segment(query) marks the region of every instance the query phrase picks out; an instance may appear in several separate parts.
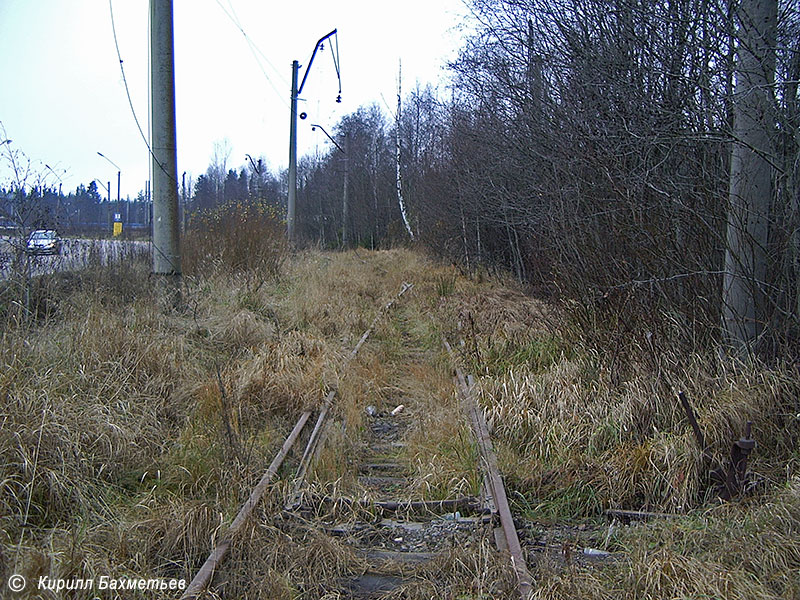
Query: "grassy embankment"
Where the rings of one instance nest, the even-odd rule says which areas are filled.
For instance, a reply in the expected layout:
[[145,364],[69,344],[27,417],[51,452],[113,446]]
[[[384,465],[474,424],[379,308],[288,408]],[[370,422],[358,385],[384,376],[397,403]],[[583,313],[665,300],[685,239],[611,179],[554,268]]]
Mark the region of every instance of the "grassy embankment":
[[[14,320],[14,310],[7,311],[2,336],[0,440],[0,563],[4,582],[13,571],[28,577],[91,577],[106,574],[189,578],[208,552],[214,534],[232,517],[302,410],[319,402],[327,385],[338,384],[341,392],[334,427],[314,478],[324,489],[349,489],[348,458],[357,447],[366,402],[385,409],[402,402],[416,421],[405,456],[416,472],[413,494],[433,498],[475,490],[473,450],[458,411],[439,335],[461,333],[467,342],[464,360],[476,375],[515,506],[540,523],[588,522],[593,543],[625,554],[607,567],[534,568],[540,598],[697,598],[800,598],[800,499],[797,384],[789,371],[731,367],[707,356],[655,356],[631,340],[624,363],[589,343],[565,312],[525,297],[508,282],[465,277],[409,251],[348,254],[302,253],[284,262],[277,247],[238,253],[201,240],[187,257],[186,310],[177,314],[159,310],[149,287],[146,265],[131,265],[53,280],[37,320]],[[299,588],[323,590],[325,581],[358,568],[358,560],[319,537],[312,553],[284,541],[278,555],[245,543],[234,552],[229,591],[237,597],[292,597]],[[750,464],[761,480],[755,497],[728,505],[714,502],[701,471],[702,457],[671,390],[672,386],[687,390],[714,454],[722,459],[750,419],[759,445]],[[499,592],[490,582],[498,574],[484,543],[433,567],[432,579],[449,580],[453,597],[474,598]],[[600,511],[608,506],[686,512],[686,518],[601,532]],[[403,280],[415,282],[415,291],[384,320],[347,375],[338,367],[381,306],[398,291]],[[281,543],[281,532],[266,518],[249,530],[249,539]],[[264,586],[247,585],[253,576]]]

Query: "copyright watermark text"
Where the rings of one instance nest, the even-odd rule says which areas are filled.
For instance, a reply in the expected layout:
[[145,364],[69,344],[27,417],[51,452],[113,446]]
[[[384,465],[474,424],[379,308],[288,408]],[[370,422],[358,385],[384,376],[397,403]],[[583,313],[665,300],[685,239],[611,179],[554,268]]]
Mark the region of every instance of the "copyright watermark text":
[[15,592],[19,592],[23,590],[26,585],[26,580],[22,575],[14,574],[8,579],[8,586],[11,591]]
[[[39,576],[35,583],[36,589],[58,592],[70,590],[108,590],[119,591],[128,590],[151,591],[174,591],[186,589],[186,579],[123,577],[114,577],[102,575],[97,578],[55,578],[47,576]],[[15,574],[8,579],[7,586],[13,592],[22,592],[26,587],[27,583],[23,575]]]

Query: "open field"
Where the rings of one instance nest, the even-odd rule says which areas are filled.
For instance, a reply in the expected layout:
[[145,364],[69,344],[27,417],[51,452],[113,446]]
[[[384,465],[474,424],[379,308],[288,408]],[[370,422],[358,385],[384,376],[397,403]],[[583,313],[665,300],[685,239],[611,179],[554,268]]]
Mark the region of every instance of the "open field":
[[[536,598],[800,598],[800,450],[800,410],[796,372],[789,368],[735,367],[715,357],[651,351],[645,340],[632,339],[625,352],[594,347],[570,318],[568,308],[529,298],[511,282],[478,274],[469,277],[411,250],[360,251],[345,253],[304,252],[231,268],[230,256],[204,264],[203,274],[187,268],[182,311],[163,311],[149,285],[147,265],[133,261],[48,281],[47,309],[28,321],[4,320],[0,380],[0,574],[4,597],[37,597],[30,590],[16,595],[4,586],[13,572],[34,583],[41,578],[153,577],[190,579],[263,472],[302,410],[318,407],[330,385],[339,389],[331,428],[309,480],[318,493],[361,497],[355,458],[370,427],[366,405],[384,412],[404,403],[405,446],[394,456],[409,472],[408,499],[439,500],[446,494],[475,494],[480,486],[466,419],[459,412],[450,362],[442,347],[442,336],[465,339],[458,360],[474,375],[528,555]],[[323,536],[315,525],[287,530],[277,511],[289,493],[286,477],[298,458],[292,455],[273,491],[233,548],[223,576],[207,597],[242,598],[336,598],[336,582],[365,568],[362,560],[340,541]],[[477,540],[423,569],[416,582],[385,597],[515,598],[508,569],[486,541]],[[723,460],[750,419],[758,445],[751,459],[753,494],[729,503],[718,502],[706,476],[702,455],[673,391],[686,390],[715,459]],[[382,305],[397,293],[404,281],[415,288],[384,318],[347,371],[340,366]],[[640,524],[610,526],[603,513],[608,507],[669,512],[679,517]],[[41,597],[114,598],[112,591],[91,592],[41,593]],[[130,591],[123,598],[177,598],[176,592]],[[610,553],[609,560],[585,561],[579,555],[586,546]]]

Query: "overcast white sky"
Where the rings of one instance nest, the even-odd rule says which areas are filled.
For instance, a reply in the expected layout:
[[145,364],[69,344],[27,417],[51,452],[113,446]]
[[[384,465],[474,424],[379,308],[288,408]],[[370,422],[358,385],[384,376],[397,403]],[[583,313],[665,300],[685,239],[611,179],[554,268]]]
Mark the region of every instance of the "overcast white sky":
[[[323,149],[328,141],[318,132],[312,132],[309,123],[320,123],[330,132],[340,117],[374,101],[387,110],[384,100],[394,109],[398,60],[402,58],[404,95],[417,83],[442,84],[445,63],[457,55],[467,12],[461,0],[406,0],[399,2],[338,1],[328,0],[269,2],[262,0],[174,0],[178,158],[178,169],[196,177],[207,168],[215,142],[228,139],[231,149],[229,168],[245,164],[245,154],[264,155],[273,171],[287,165],[291,60],[301,61],[300,78],[318,39],[337,27],[342,79],[342,104],[335,104],[338,87],[329,45],[315,58],[299,109],[310,116],[298,124],[299,155]],[[62,178],[65,193],[96,178],[112,184],[112,196],[116,195],[116,169],[96,153],[101,152],[121,167],[122,195],[134,197],[148,179],[148,153],[135,125],[125,92],[114,43],[108,0],[0,0],[0,119],[12,144],[34,161],[34,168],[56,182],[43,165],[50,165]],[[146,135],[148,131],[148,0],[112,0],[118,40],[134,107]],[[253,51],[225,11],[239,21],[257,50]],[[9,170],[1,164],[0,183],[9,182]]]

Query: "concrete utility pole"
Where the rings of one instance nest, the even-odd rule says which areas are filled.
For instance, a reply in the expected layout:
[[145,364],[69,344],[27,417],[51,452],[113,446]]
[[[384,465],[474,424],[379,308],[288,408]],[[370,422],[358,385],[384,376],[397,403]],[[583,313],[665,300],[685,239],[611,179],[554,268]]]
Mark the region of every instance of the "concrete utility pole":
[[342,246],[346,249],[348,245],[348,190],[349,168],[349,152],[350,148],[349,139],[349,134],[345,132],[344,137],[345,150],[344,153],[344,169],[343,192],[343,222]]
[[150,0],[152,125],[151,138],[152,142],[153,210],[153,274],[166,276],[172,280],[173,292],[178,295],[181,270],[181,261],[179,239],[175,99],[174,67],[173,0]]
[[290,138],[288,182],[287,232],[288,240],[290,244],[294,244],[295,213],[297,178],[297,172],[296,168],[297,158],[297,123],[298,77],[299,63],[295,60],[292,64],[291,112],[290,117]]
[[[103,158],[116,168],[118,173],[117,188],[117,196],[116,211],[121,211],[120,207],[121,199],[121,168],[113,161],[109,157],[98,151],[97,152],[98,155]],[[127,214],[125,220],[127,224]]]
[[181,202],[180,221],[180,231],[182,235],[185,234],[186,214],[186,173],[185,170],[182,174]]
[[[319,128],[323,133],[334,145],[337,149],[345,155],[344,160],[343,202],[342,235],[342,247],[346,247],[348,242],[347,225],[348,209],[348,189],[349,167],[349,133],[344,133],[344,142],[347,150],[343,149],[329,133],[321,125],[312,123],[312,132]],[[324,240],[324,226],[322,230]]]
[[[335,29],[318,40],[315,47],[299,87],[297,83],[298,79],[299,63],[295,60],[292,64],[292,79],[290,121],[290,139],[288,181],[287,217],[287,234],[290,245],[295,242],[295,229],[297,178],[296,164],[297,160],[297,102],[307,79],[312,64],[317,52],[324,41],[337,33]],[[338,76],[338,58],[334,57],[334,63],[336,67]],[[341,84],[337,101],[341,102]],[[301,113],[300,118],[305,119],[307,114]]]
[[729,207],[722,296],[723,326],[730,344],[739,355],[752,354],[765,323],[767,302],[763,283],[767,277],[767,252],[770,202],[773,196],[772,169],[769,159],[772,152],[773,123],[770,90],[774,82],[776,58],[775,52],[778,8],[778,0],[746,0],[738,4],[739,40],[737,55],[733,132],[735,141],[732,146],[729,191]]

